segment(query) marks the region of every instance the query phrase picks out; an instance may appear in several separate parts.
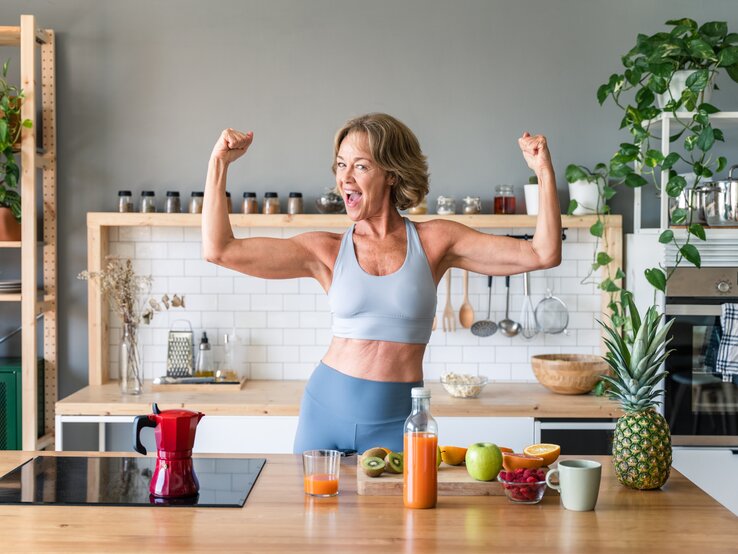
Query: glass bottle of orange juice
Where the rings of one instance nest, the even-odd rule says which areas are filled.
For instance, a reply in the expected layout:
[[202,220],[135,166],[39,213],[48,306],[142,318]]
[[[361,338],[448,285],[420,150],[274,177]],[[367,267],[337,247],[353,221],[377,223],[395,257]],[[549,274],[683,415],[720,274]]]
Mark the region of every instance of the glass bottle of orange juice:
[[404,432],[404,443],[403,498],[405,506],[411,508],[435,508],[437,499],[437,465],[438,431],[437,424],[430,412],[430,389],[417,387],[411,390],[412,410],[405,423]]

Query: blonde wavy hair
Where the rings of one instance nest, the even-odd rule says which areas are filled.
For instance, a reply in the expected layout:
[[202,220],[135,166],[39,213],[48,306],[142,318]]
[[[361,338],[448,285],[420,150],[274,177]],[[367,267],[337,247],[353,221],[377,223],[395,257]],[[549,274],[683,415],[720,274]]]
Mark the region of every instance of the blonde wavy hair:
[[334,141],[334,159],[332,167],[333,173],[336,173],[336,160],[340,146],[345,137],[353,132],[365,133],[368,138],[370,152],[376,164],[394,178],[391,195],[391,201],[398,210],[403,210],[417,205],[429,193],[429,175],[426,156],[422,152],[417,138],[410,128],[392,116],[382,113],[371,113],[351,119],[336,133]]

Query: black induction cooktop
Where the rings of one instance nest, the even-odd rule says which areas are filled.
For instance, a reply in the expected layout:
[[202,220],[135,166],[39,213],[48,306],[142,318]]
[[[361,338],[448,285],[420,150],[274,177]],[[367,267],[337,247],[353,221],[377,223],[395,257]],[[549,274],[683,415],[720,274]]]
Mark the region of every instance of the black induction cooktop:
[[0,478],[0,504],[70,505],[159,506],[242,507],[267,460],[260,458],[193,458],[194,466],[200,485],[199,495],[191,498],[171,499],[155,498],[149,494],[149,485],[156,460],[150,457],[68,457],[38,456],[28,461]]

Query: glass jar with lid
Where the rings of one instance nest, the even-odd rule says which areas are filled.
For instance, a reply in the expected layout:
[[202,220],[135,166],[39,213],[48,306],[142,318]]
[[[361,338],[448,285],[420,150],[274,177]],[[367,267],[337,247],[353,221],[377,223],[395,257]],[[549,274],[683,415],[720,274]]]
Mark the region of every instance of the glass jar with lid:
[[504,184],[496,186],[496,193],[494,199],[494,214],[514,214],[516,207],[516,200],[513,189],[513,186],[508,184]]
[[167,191],[166,198],[165,213],[180,213],[181,209],[180,196],[178,191]]
[[245,214],[255,214],[259,213],[258,202],[256,197],[256,193],[252,192],[243,192],[243,205],[242,212]]
[[146,190],[141,192],[140,210],[141,213],[147,213],[156,212],[155,196],[155,192],[150,190]]
[[280,206],[278,194],[275,192],[267,192],[264,194],[263,207],[263,214],[280,214]]
[[118,211],[122,213],[126,213],[133,212],[134,210],[132,198],[132,194],[130,190],[118,190]]
[[204,193],[200,191],[192,191],[189,206],[189,213],[202,213],[203,204],[204,198]]
[[427,197],[425,197],[417,204],[407,209],[407,213],[411,215],[418,215],[427,214],[428,212]]
[[437,204],[436,213],[439,215],[451,215],[456,213],[456,203],[454,197],[440,196],[437,199]]
[[287,213],[291,215],[294,214],[302,214],[304,211],[304,206],[302,193],[298,192],[290,192],[288,200]]
[[481,214],[481,201],[480,197],[467,196],[463,199],[462,212],[465,214]]

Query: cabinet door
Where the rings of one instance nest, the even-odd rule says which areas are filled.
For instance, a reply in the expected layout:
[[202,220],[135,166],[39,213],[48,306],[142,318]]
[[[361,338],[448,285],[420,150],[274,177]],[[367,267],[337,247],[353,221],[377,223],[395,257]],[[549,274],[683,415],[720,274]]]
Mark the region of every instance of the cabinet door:
[[0,450],[19,450],[21,446],[20,441],[20,432],[21,410],[19,395],[20,389],[16,374],[12,372],[0,372]]
[[298,422],[297,416],[205,416],[198,425],[193,451],[199,453],[292,453],[293,444]]
[[515,452],[520,452],[526,446],[534,443],[534,419],[523,417],[437,417],[439,432],[439,444],[466,447],[477,442],[491,442],[501,446],[512,448]]

